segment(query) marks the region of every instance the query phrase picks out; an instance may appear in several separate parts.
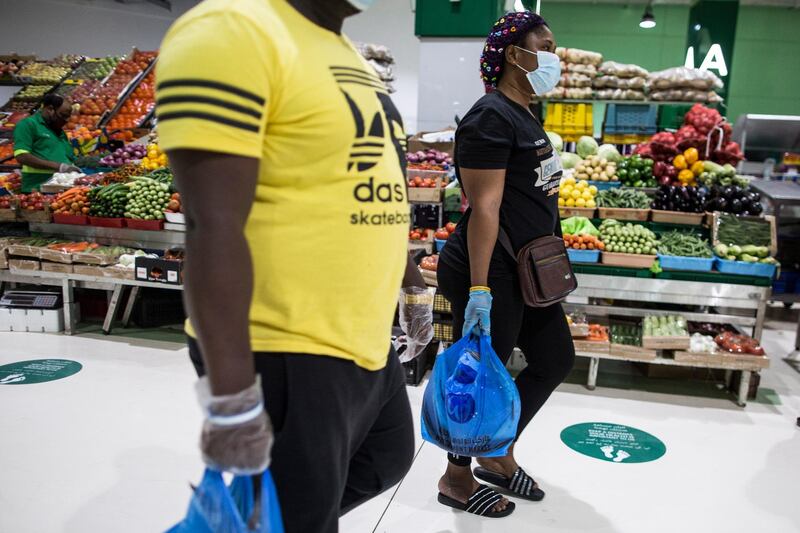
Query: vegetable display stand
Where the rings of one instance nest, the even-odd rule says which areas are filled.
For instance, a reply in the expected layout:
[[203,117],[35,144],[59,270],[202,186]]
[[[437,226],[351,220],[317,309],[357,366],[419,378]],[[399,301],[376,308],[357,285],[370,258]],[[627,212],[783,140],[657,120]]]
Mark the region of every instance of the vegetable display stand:
[[408,198],[409,202],[426,203],[439,203],[442,201],[443,189],[441,186],[441,182],[437,180],[435,187],[408,187]]
[[153,231],[159,231],[163,229],[164,224],[164,220],[145,220],[129,219],[125,219],[125,223],[128,228],[140,230]]
[[714,258],[684,257],[658,254],[658,258],[662,269],[669,270],[693,271],[704,272],[710,272],[713,268],[714,262]]
[[87,225],[89,222],[89,217],[82,215],[77,215],[59,214],[57,213],[53,215],[53,222],[57,224],[80,225]]
[[600,259],[600,250],[581,250],[570,248],[568,248],[567,251],[569,259],[571,263],[585,263],[589,264],[594,263],[598,263]]
[[603,252],[602,255],[602,264],[612,266],[616,266],[632,268],[646,269],[651,267],[657,256],[653,255],[619,253]]
[[651,210],[649,209],[614,208],[606,207],[600,207],[598,210],[600,219],[610,219],[630,221],[637,221],[642,222],[647,221]]
[[560,216],[563,218],[577,216],[589,218],[593,218],[596,211],[596,208],[576,207],[559,207]]
[[621,344],[611,343],[609,347],[609,355],[634,360],[646,361],[653,360],[658,356],[657,351],[653,349],[648,349],[643,347]]
[[124,228],[126,223],[124,218],[117,218],[95,217],[89,217],[89,224],[93,226],[101,227],[114,228]]
[[732,261],[726,260],[716,257],[715,262],[716,269],[721,273],[772,278],[774,278],[776,271],[776,265],[763,263],[740,261]]
[[653,222],[696,226],[702,224],[706,216],[706,213],[692,213],[673,211],[651,210],[651,219]]
[[656,133],[657,127],[657,106],[648,104],[609,104],[606,108],[606,113],[603,132],[613,135],[624,134],[647,135],[652,135]]
[[580,104],[554,103],[547,103],[544,130],[551,131],[560,134],[565,142],[577,142],[581,136],[592,136],[594,131],[593,122],[593,109],[592,104],[578,103]]
[[644,348],[656,350],[688,350],[690,346],[690,337],[688,336],[642,336],[642,347]]

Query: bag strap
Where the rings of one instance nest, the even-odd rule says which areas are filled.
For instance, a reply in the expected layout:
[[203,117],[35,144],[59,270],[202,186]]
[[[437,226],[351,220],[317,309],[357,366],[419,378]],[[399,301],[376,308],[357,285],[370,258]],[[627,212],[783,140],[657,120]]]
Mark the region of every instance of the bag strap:
[[513,258],[515,262],[518,262],[515,254],[509,237],[507,233],[504,228],[500,225],[498,235],[498,241],[507,253]]

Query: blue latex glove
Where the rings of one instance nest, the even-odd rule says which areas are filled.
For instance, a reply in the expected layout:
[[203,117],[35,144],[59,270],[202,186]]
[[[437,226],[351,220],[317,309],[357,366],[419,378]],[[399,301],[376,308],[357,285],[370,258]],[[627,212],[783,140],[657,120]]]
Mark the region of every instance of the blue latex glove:
[[461,335],[465,337],[472,333],[476,335],[490,335],[490,314],[492,303],[491,291],[480,289],[470,291],[470,297],[465,312],[465,320]]

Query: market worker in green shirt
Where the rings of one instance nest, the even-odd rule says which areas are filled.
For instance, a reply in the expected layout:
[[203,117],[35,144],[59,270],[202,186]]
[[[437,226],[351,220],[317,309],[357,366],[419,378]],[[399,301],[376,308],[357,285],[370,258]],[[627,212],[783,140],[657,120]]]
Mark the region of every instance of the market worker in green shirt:
[[22,193],[38,191],[40,186],[49,180],[55,172],[75,172],[81,170],[74,163],[73,149],[63,129],[72,114],[72,108],[69,102],[59,95],[49,94],[44,97],[41,109],[31,116],[19,122],[14,130],[14,156],[22,165]]

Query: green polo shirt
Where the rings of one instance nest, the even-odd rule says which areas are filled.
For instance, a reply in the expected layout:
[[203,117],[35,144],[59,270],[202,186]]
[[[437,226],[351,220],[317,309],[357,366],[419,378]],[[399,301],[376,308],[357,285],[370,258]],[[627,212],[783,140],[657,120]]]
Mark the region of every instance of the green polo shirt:
[[[74,163],[73,149],[66,135],[63,131],[57,133],[47,126],[40,112],[38,112],[19,122],[14,129],[14,157],[24,153],[28,153],[45,160],[61,163]],[[53,174],[53,170],[38,169],[25,165],[22,169],[22,192],[27,193],[38,190],[39,186],[48,181]]]

